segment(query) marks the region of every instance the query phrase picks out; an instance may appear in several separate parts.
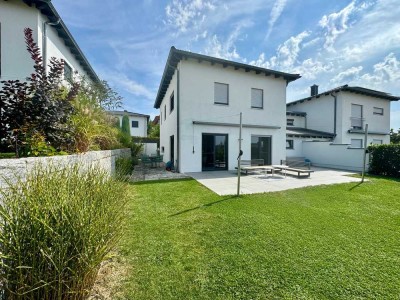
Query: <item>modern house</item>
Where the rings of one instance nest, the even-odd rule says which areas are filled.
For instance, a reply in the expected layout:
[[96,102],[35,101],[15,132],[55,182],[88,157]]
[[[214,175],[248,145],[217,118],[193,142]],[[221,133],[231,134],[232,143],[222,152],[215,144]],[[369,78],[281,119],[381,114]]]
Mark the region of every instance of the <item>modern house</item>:
[[154,107],[160,110],[160,149],[165,162],[172,161],[180,172],[197,172],[209,170],[234,170],[239,152],[239,128],[240,118],[238,114],[242,113],[242,141],[243,159],[264,159],[264,164],[279,164],[286,156],[286,87],[291,82],[301,77],[297,74],[290,74],[180,50],[172,46],[167,60],[155,102]]
[[383,92],[359,87],[344,85],[322,93],[318,93],[318,86],[312,85],[310,97],[287,103],[287,139],[286,143],[287,157],[305,157],[311,160],[313,165],[353,170],[361,170],[365,135],[365,125],[368,124],[368,137],[367,144],[386,144],[390,142],[390,102],[399,100],[400,98]]
[[7,1],[0,1],[0,80],[23,80],[33,72],[33,63],[26,49],[24,33],[24,28],[29,28],[33,30],[33,38],[40,48],[45,66],[47,66],[51,57],[65,60],[64,69],[64,76],[66,80],[72,79],[75,73],[85,77],[93,82],[100,81],[90,64],[67,28],[63,21],[50,1],[36,0],[9,0]]
[[119,118],[120,126],[122,126],[122,119],[124,115],[128,116],[129,119],[130,131],[131,136],[140,137],[147,137],[147,128],[150,116],[142,114],[131,112],[125,110],[123,111],[108,111],[108,114],[112,115]]

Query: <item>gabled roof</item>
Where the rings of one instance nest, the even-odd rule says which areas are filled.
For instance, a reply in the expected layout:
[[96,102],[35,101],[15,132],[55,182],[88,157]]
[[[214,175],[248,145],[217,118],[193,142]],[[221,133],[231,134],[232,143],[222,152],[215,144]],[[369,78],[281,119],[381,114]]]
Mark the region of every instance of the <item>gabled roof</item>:
[[336,134],[331,133],[308,129],[300,127],[286,127],[286,135],[289,137],[294,137],[313,138],[334,138]]
[[140,117],[146,117],[148,119],[151,117],[148,115],[138,113],[130,112],[126,110],[122,111],[106,111],[110,114],[115,115],[119,115],[123,116],[124,115]]
[[400,96],[394,96],[388,93],[383,92],[365,88],[356,86],[352,86],[345,85],[317,94],[317,95],[293,101],[289,103],[287,103],[287,106],[289,106],[319,98],[320,97],[324,95],[328,95],[332,93],[337,93],[343,91],[374,97],[391,101],[395,101],[400,100]]
[[30,6],[34,4],[37,9],[44,15],[48,18],[50,22],[60,22],[56,25],[51,26],[56,29],[59,37],[64,40],[65,45],[67,46],[85,71],[94,82],[100,82],[100,80],[75,40],[51,2],[51,0],[23,0],[23,2]]
[[298,74],[293,74],[281,72],[246,64],[227,60],[204,55],[187,51],[176,49],[173,45],[170,50],[168,58],[166,63],[157,95],[154,106],[155,108],[159,108],[167,90],[176,68],[180,60],[189,58],[198,60],[199,62],[206,61],[210,62],[212,65],[216,64],[220,64],[225,68],[230,66],[237,70],[241,69],[247,71],[245,72],[253,71],[257,74],[265,74],[265,76],[272,76],[272,75],[276,78],[281,78],[285,79],[288,83],[302,77]]

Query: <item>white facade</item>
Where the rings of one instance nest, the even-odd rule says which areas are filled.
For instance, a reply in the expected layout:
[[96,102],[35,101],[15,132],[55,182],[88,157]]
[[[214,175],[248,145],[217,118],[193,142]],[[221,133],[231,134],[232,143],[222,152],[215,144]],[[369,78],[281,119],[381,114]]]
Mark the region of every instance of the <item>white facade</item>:
[[121,128],[122,124],[122,119],[124,115],[127,115],[129,119],[130,134],[134,137],[147,137],[147,131],[148,123],[150,116],[126,111],[108,111],[109,114],[119,118],[119,123]]
[[[179,61],[163,97],[158,106],[160,110],[160,150],[165,162],[172,160],[180,172],[203,172],[206,158],[205,149],[205,136],[212,135],[224,136],[227,154],[223,162],[219,162],[229,170],[234,170],[237,165],[237,159],[239,152],[239,114],[242,113],[242,146],[243,154],[242,159],[247,160],[252,159],[252,140],[259,139],[261,144],[267,141],[270,148],[270,164],[279,164],[286,155],[285,147],[286,139],[285,135],[286,119],[286,88],[287,82],[283,77],[277,78],[254,71],[217,63],[213,61],[195,59],[190,57]],[[228,104],[215,104],[216,95],[215,88],[216,84],[228,85]],[[257,93],[262,94],[263,108],[252,108],[252,89],[257,89]],[[172,94],[174,109],[171,111]]]
[[[70,41],[67,43],[71,46],[66,46],[65,39],[70,39],[67,37],[63,40],[59,35],[55,27],[67,30],[62,20],[55,26],[43,23],[50,21],[48,17],[42,14],[40,10],[35,7],[35,3],[29,6],[22,1],[14,0],[0,1],[1,47],[1,67],[0,80],[24,80],[34,71],[33,66],[33,62],[26,48],[24,33],[24,28],[29,28],[33,30],[33,37],[40,49],[43,57],[46,50],[47,63],[51,57],[64,60],[71,68],[73,72],[77,71],[79,75],[86,77],[89,81],[98,80],[97,76],[88,64],[82,53],[77,49],[77,45]],[[43,27],[46,26],[46,48],[47,49],[43,49]]]

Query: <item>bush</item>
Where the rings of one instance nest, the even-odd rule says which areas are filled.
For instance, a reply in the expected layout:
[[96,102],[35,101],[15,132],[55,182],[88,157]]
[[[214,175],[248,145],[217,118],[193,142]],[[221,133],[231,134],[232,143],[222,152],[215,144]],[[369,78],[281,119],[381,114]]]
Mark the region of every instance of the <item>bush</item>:
[[29,174],[26,181],[20,180],[14,183],[9,183],[9,188],[0,190],[2,201],[0,208],[0,233],[1,245],[0,280],[3,290],[2,299],[86,299],[94,283],[100,263],[115,246],[122,233],[126,198],[125,184],[110,177],[98,167],[85,170],[78,166],[58,170],[54,168],[37,168]]
[[389,176],[396,177],[400,177],[400,144],[386,144],[384,145],[373,145],[368,148],[370,155],[370,159],[369,172],[372,174]]
[[134,167],[134,162],[132,158],[131,157],[127,158],[122,157],[117,159],[116,160],[115,165],[117,174],[122,176],[127,175],[131,175],[133,171]]

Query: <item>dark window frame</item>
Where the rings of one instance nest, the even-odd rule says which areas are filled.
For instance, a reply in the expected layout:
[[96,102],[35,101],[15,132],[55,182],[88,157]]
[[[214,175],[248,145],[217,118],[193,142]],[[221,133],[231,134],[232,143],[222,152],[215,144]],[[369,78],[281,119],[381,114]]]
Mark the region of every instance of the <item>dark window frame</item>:
[[[255,88],[251,88],[251,108],[259,109],[263,109],[264,107],[264,92],[263,94],[264,90],[263,89]],[[261,91],[261,107],[257,106],[253,106],[252,100],[253,102],[252,94],[252,90],[256,90]]]
[[[373,107],[373,114],[376,115],[382,115],[383,117],[384,113],[384,109],[379,107]],[[381,110],[381,113],[377,112],[375,112],[375,109]]]
[[[220,105],[224,105],[228,106],[229,104],[229,84],[225,83],[218,82],[214,82],[214,104]],[[216,84],[223,85],[225,85],[227,88],[227,101],[226,103],[222,102],[217,102],[215,98],[215,86]]]
[[173,91],[170,97],[170,114],[173,112],[174,108],[174,93]]
[[64,66],[63,70],[64,76],[64,80],[69,81],[67,82],[71,82],[73,79],[73,70],[71,66],[64,60]]
[[164,122],[166,119],[166,103],[164,106]]
[[294,126],[294,119],[287,119],[287,121],[286,125],[289,126]]
[[[131,127],[134,128],[139,128],[139,121],[133,120],[131,122]],[[135,122],[137,126],[134,126],[134,122]]]
[[293,150],[294,148],[294,140],[292,139],[286,139],[286,144],[288,143],[289,141],[289,145],[290,146],[286,145],[286,150],[287,149]]

